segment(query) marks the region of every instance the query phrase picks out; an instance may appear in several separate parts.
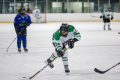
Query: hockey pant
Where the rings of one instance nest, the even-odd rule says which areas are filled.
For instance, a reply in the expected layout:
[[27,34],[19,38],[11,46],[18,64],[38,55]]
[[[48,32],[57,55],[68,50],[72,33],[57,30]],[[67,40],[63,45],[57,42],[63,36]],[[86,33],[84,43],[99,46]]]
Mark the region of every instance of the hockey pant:
[[105,28],[107,23],[108,23],[108,27],[110,27],[110,19],[104,19],[103,17],[104,26]]
[[34,23],[40,23],[40,19],[39,19],[35,17],[34,18]]
[[[22,29],[15,29],[17,35],[17,46],[18,48],[21,48],[21,42],[23,43],[23,46],[25,48],[27,47],[27,39],[26,39],[26,36],[27,36],[27,29],[25,29],[22,31]],[[20,32],[22,33],[19,35]],[[22,31],[22,32],[21,31]],[[18,35],[19,35],[19,36]]]

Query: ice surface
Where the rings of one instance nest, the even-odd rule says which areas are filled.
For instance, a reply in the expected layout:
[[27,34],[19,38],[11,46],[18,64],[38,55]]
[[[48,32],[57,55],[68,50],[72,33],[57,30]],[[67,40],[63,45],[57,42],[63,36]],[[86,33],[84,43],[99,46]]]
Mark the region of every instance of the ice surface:
[[[55,67],[52,70],[48,67],[46,68],[40,73],[31,80],[120,80],[120,65],[114,68],[108,72],[104,74],[99,74],[94,72],[94,68],[97,68],[101,70],[105,70],[116,64],[120,61],[120,34],[117,33],[120,31],[120,22],[112,22],[111,25],[112,31],[107,31],[109,30],[104,31],[103,28],[103,23],[101,22],[76,22],[72,23],[68,23],[75,26],[81,34],[81,41],[80,41],[76,43],[74,49],[70,50],[68,50],[69,54],[68,56],[69,61],[70,75],[65,75],[63,64],[61,58],[59,58],[53,62]],[[54,23],[32,24],[27,28],[28,32],[27,38],[28,42],[27,43],[29,51],[28,53],[24,53],[23,48],[21,53],[17,53],[17,47],[16,40],[9,49],[6,53],[6,49],[10,44],[16,36],[16,35],[13,24],[11,23],[1,23],[0,26],[0,80],[19,80],[20,77],[29,77],[31,76],[46,65],[44,62],[51,55],[54,50],[54,48],[51,42],[52,42],[52,36],[54,32],[58,29],[61,24],[62,23]]]

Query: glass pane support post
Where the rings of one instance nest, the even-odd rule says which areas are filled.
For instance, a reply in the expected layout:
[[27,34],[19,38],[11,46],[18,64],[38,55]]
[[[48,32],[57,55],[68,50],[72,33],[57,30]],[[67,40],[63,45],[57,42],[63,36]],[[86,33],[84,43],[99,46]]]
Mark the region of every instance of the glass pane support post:
[[5,0],[3,0],[3,6],[2,10],[5,15]]
[[90,5],[89,4],[89,0],[88,1],[88,12],[89,14]]
[[110,4],[110,0],[108,0],[109,8],[111,5]]
[[58,0],[56,0],[57,2],[57,14],[58,12]]
[[14,0],[14,14],[15,12],[15,6],[16,0]]
[[119,1],[119,13],[120,11],[120,0]]
[[25,5],[24,6],[27,11],[27,5],[26,0],[25,1]]
[[[79,1],[80,0],[77,0],[77,3],[79,3]],[[79,8],[79,4],[77,5]],[[79,10],[78,8],[78,12],[79,14]]]
[[99,7],[100,1],[98,0],[98,12],[101,12],[99,10],[100,8]]
[[46,0],[46,13],[48,13],[48,0]]
[[35,0],[35,4],[36,2],[35,6],[37,6],[37,0]]
[[68,4],[69,0],[67,0],[67,14],[69,10],[69,6],[68,8],[69,5]]

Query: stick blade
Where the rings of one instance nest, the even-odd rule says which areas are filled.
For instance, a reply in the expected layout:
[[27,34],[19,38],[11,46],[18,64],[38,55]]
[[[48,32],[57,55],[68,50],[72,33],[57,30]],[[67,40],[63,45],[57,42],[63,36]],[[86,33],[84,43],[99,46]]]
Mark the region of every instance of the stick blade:
[[94,71],[100,74],[103,74],[107,71],[101,71],[96,68],[95,67]]
[[31,80],[29,78],[25,77],[21,77],[20,80]]
[[8,49],[5,51],[8,52]]

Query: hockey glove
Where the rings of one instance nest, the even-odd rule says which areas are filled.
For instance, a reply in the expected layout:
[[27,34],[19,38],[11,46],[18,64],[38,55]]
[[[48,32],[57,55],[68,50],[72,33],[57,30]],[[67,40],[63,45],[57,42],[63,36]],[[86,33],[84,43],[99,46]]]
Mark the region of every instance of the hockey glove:
[[71,50],[74,46],[74,39],[70,39],[68,42],[68,46]]
[[111,17],[111,20],[113,20],[113,17]]
[[17,36],[18,36],[21,31],[22,30],[17,28],[15,29]]
[[57,51],[57,53],[58,57],[62,57],[64,55],[64,51],[60,50],[62,51]]
[[101,15],[100,18],[103,18]]
[[74,46],[74,43],[78,41],[78,39],[74,38],[72,40],[71,38],[68,42],[68,45],[71,50]]
[[26,22],[23,26],[23,28],[27,28],[28,24]]

